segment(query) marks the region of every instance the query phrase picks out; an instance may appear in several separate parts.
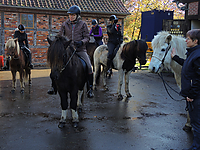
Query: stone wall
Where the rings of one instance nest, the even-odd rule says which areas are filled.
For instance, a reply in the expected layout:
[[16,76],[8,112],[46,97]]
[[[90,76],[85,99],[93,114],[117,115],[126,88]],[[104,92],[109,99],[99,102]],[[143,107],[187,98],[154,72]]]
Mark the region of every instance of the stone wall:
[[[26,32],[28,36],[29,46],[30,49],[32,53],[32,61],[35,66],[42,66],[46,65],[47,61],[47,57],[46,55],[48,47],[47,36],[53,37],[57,34],[59,30],[61,25],[68,17],[66,16],[50,15],[40,14],[34,14],[34,28],[32,29],[26,29]],[[5,12],[1,12],[0,15],[0,20],[1,18],[0,25],[0,35],[1,33],[0,42],[0,55],[4,55],[4,59],[5,58],[6,50],[4,49],[4,45],[8,39],[13,38],[14,32],[17,27],[20,23],[20,13]],[[109,22],[108,18],[97,18],[99,19],[92,17],[82,17],[82,20],[86,22],[88,26],[89,32],[92,27],[91,23],[93,19],[97,19],[99,22],[99,24],[102,28],[104,37],[107,37],[106,30],[107,32],[106,26],[107,26]],[[122,20],[120,18],[119,22],[123,27]]]

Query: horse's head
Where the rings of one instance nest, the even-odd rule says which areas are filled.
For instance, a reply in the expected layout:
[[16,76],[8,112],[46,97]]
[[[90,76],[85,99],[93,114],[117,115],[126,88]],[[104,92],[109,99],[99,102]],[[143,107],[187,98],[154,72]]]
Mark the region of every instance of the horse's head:
[[169,68],[172,59],[171,58],[171,51],[174,46],[173,40],[172,42],[174,36],[165,31],[161,31],[163,32],[159,32],[158,35],[156,35],[152,41],[153,54],[151,60],[149,67],[149,70],[152,72],[158,73],[162,71],[164,68],[169,69],[170,67]]
[[63,37],[64,36],[57,35],[54,40],[51,40],[51,39],[47,37],[47,40],[50,45],[48,49],[47,56],[47,60],[49,63],[51,68],[54,68],[55,67],[59,69],[59,71],[62,67],[64,63],[64,59],[66,52],[67,47],[70,45],[71,41],[68,41],[67,38]]
[[7,51],[6,55],[14,56],[18,56],[20,52],[20,46],[19,48],[18,38],[14,38],[16,39],[10,39],[6,42],[5,47],[5,48]]
[[146,52],[148,48],[148,46],[146,42],[147,41],[141,40],[137,40],[137,59],[138,59],[140,64],[143,65],[147,64],[146,63]]

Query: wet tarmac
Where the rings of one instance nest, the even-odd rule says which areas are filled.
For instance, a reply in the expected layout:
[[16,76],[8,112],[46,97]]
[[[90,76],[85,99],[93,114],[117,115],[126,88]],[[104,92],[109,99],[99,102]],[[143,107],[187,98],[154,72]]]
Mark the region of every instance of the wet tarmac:
[[[47,92],[50,86],[50,69],[37,68],[32,70],[32,86],[26,86],[24,94],[20,94],[19,79],[17,83],[17,88],[15,93],[10,93],[11,89],[11,75],[10,71],[0,71],[0,149],[3,150],[88,150],[181,150],[189,147],[192,143],[192,133],[187,133],[181,129],[186,123],[185,101],[175,101],[170,98],[164,88],[162,81],[158,75],[150,73],[146,70],[139,70],[130,75],[130,92],[133,96],[128,99],[124,98],[121,102],[117,100],[117,72],[115,71],[113,77],[108,80],[109,91],[104,91],[102,86],[98,86],[98,91],[95,91],[95,96],[92,100],[85,97],[83,111],[80,115],[80,122],[78,128],[74,129],[68,115],[68,121],[64,129],[59,129],[58,124],[61,113],[60,100],[59,95],[48,95]],[[178,91],[174,78],[172,73],[164,73],[164,78],[168,84]],[[171,92],[174,98],[181,99],[176,93]],[[124,86],[122,89],[125,97]]]

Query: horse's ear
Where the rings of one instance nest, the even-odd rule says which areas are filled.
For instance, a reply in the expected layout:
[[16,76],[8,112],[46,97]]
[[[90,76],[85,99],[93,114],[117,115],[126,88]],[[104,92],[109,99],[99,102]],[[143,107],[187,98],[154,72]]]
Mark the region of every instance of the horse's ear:
[[50,45],[51,45],[52,41],[48,36],[47,39],[47,40]]
[[69,46],[72,40],[68,40],[70,41],[66,41],[64,45],[66,49],[68,46]]
[[168,35],[166,39],[166,42],[169,44],[172,39],[172,36],[170,35]]

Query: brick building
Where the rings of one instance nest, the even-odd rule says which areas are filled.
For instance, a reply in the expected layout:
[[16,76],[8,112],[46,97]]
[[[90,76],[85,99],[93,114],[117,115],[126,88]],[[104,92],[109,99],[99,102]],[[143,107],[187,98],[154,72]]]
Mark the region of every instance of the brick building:
[[46,57],[46,53],[48,48],[48,44],[46,38],[48,36],[52,37],[58,32],[62,23],[68,18],[67,11],[70,7],[74,5],[78,5],[81,9],[81,14],[82,18],[87,24],[90,31],[92,26],[91,23],[92,19],[98,19],[99,24],[102,28],[104,36],[106,36],[106,27],[109,23],[109,19],[110,15],[115,14],[119,18],[119,22],[122,26],[122,30],[123,32],[124,18],[130,14],[123,4],[121,0],[19,0],[0,0],[0,55],[5,55],[6,52],[4,48],[4,45],[8,39],[12,38],[15,30],[20,23],[24,24],[26,27],[26,32],[28,35],[29,42],[29,46],[32,52],[32,60],[34,65],[46,65],[47,58]]

